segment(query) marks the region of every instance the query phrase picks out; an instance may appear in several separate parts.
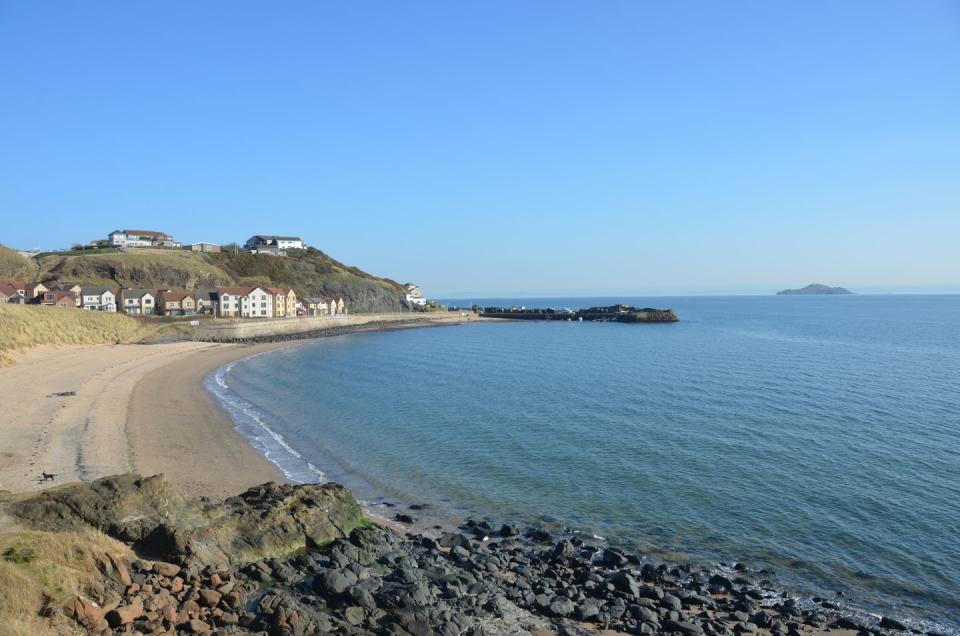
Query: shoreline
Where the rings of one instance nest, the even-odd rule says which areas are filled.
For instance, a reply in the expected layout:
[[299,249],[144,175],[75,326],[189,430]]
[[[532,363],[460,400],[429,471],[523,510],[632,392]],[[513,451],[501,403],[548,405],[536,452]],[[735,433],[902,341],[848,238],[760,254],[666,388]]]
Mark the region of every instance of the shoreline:
[[309,339],[351,333],[462,324],[473,321],[444,316],[438,319],[382,324],[378,322],[339,326],[292,339],[284,335],[266,342],[227,342],[179,341],[158,343],[40,346],[19,354],[14,365],[0,368],[0,394],[17,398],[5,401],[5,417],[0,426],[4,443],[0,450],[0,491],[28,492],[75,481],[88,481],[119,473],[162,474],[188,495],[219,498],[233,495],[266,481],[287,482],[281,471],[253,446],[202,382],[211,372],[233,361],[274,349],[302,344]]
[[[59,446],[49,439],[47,457],[61,457],[53,450],[68,443],[76,443],[75,462],[78,478],[85,481],[116,472],[134,471],[146,475],[160,473],[187,495],[220,498],[237,494],[251,486],[270,481],[287,481],[278,467],[267,459],[237,428],[231,416],[204,384],[205,377],[234,361],[303,342],[299,339],[256,344],[184,343],[149,345],[103,345],[44,350],[25,356],[22,364],[0,372],[0,390],[11,371],[27,370],[36,384],[33,391],[47,391],[52,387],[70,391],[56,383],[64,381],[63,373],[89,375],[75,396],[46,398],[61,410],[75,415],[83,406],[90,407],[93,424],[114,423],[113,429],[93,432],[89,417],[81,432],[90,436],[87,440],[65,424],[65,415],[54,413],[54,426],[43,429],[49,438],[58,434],[64,438]],[[120,441],[105,432],[116,431],[118,407],[110,404],[124,388],[129,388]],[[407,532],[423,533],[425,528],[414,528],[380,514],[377,521],[402,535]],[[346,332],[367,332],[441,325],[417,323],[381,328],[367,324]],[[0,448],[0,489],[13,489],[4,476],[8,452]],[[103,458],[116,452],[118,447],[126,451],[126,469],[115,470],[124,463],[115,457],[112,464]],[[36,371],[57,363],[57,372],[38,378]],[[86,364],[91,356],[107,357],[87,373]],[[407,512],[406,507],[395,506],[377,512]],[[34,490],[50,485],[41,483],[15,490]],[[150,347],[156,355],[142,356],[143,347]],[[424,521],[430,518],[429,511],[416,514]],[[853,614],[860,613],[855,606],[847,608]],[[105,412],[106,418],[98,418],[97,412]],[[47,464],[35,470],[51,470]],[[73,479],[59,479],[53,485]]]

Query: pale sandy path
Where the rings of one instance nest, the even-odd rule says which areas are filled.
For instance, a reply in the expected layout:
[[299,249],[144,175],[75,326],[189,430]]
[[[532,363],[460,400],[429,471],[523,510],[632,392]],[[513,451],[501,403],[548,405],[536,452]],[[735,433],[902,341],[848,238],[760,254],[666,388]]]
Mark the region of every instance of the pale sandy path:
[[[42,472],[56,474],[55,484],[79,479],[86,480],[132,470],[147,474],[161,472],[196,494],[234,494],[249,485],[281,477],[276,468],[249,446],[201,385],[202,376],[230,360],[248,355],[263,347],[185,342],[155,345],[106,345],[35,349],[19,356],[16,364],[0,371],[0,489],[16,491],[35,490],[45,485],[40,480]],[[176,405],[176,417],[164,410],[167,405]],[[51,394],[73,391],[75,396],[55,396]]]

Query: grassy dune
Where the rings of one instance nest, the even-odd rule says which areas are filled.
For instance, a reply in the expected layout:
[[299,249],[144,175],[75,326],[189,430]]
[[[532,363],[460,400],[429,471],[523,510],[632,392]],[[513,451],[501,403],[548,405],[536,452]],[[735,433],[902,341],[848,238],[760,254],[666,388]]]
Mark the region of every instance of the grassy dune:
[[44,618],[39,615],[42,606],[62,606],[83,593],[98,577],[98,564],[108,563],[110,557],[131,557],[129,548],[103,534],[91,530],[84,532],[53,532],[17,531],[0,532],[0,633],[18,636],[76,633],[76,625],[61,617]]
[[52,307],[5,305],[0,304],[0,367],[13,363],[15,352],[42,345],[66,345],[129,342],[139,339],[146,330],[140,321],[121,314],[103,313]]
[[0,278],[7,278],[17,280],[33,280],[35,273],[30,261],[23,257],[15,251],[0,244]]

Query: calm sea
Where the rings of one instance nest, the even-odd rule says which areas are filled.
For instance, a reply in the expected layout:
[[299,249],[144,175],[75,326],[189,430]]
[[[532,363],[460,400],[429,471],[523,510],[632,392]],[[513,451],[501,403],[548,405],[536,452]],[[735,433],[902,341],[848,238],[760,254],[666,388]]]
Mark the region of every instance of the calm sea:
[[571,308],[616,302],[675,308],[682,322],[662,325],[517,321],[326,338],[236,362],[207,380],[246,435],[293,479],[311,481],[323,477],[347,483],[365,500],[428,503],[437,517],[472,514],[565,527],[633,546],[648,554],[717,562],[741,560],[776,570],[780,582],[832,598],[842,591],[847,602],[868,610],[936,620],[945,632],[960,627],[960,296],[839,296],[835,297],[725,297],[499,300],[481,302]]

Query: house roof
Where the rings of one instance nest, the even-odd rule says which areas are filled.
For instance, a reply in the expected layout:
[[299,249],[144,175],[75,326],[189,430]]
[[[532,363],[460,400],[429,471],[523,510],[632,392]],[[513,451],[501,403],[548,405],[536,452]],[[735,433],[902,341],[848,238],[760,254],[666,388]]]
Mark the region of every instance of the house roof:
[[255,235],[250,238],[260,238],[266,240],[277,240],[298,241],[302,241],[301,237],[293,236],[288,236],[266,235]]
[[163,232],[147,230],[124,229],[122,232],[128,235],[133,235],[158,239],[171,240],[173,237]]
[[288,295],[292,290],[291,288],[281,287],[270,287],[265,289],[272,294],[277,295]]
[[58,301],[64,298],[69,298],[70,300],[75,302],[77,297],[75,293],[71,291],[58,291],[52,291],[52,298],[54,302]]
[[107,292],[110,292],[116,294],[116,290],[114,288],[98,286],[81,286],[81,294],[86,296],[87,295],[95,295],[99,296]]
[[79,287],[79,285],[72,283],[58,283],[51,286],[49,290],[56,291],[71,291],[75,287]]
[[161,296],[164,301],[181,301],[187,298],[193,299],[194,297],[192,293],[183,291],[166,291],[161,293]]
[[9,282],[3,280],[0,284],[0,296],[9,298],[9,297],[14,295],[19,296],[19,292],[15,286]]
[[0,279],[0,283],[4,283],[13,286],[17,290],[34,290],[37,286],[41,286],[43,284],[39,282],[32,282],[16,281],[8,279]]
[[123,298],[142,298],[147,295],[155,296],[153,290],[149,289],[123,289],[121,293]]
[[220,295],[224,294],[244,296],[248,295],[254,291],[263,288],[257,287],[222,287],[217,289],[217,294]]

